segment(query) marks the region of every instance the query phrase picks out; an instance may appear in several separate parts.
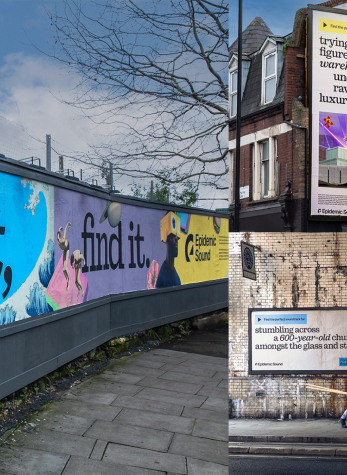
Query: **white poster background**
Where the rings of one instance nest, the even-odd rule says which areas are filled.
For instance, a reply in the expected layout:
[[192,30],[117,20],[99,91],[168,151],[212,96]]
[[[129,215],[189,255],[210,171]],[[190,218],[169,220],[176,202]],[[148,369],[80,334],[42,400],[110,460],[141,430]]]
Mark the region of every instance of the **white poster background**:
[[[312,157],[311,180],[311,215],[315,215],[328,217],[339,216],[347,216],[347,188],[329,187],[325,187],[319,186],[319,135],[320,131],[319,118],[319,113],[323,112],[327,114],[338,113],[347,114],[347,92],[340,92],[334,91],[334,85],[347,86],[347,82],[342,82],[334,80],[334,74],[347,75],[347,61],[344,57],[328,59],[321,54],[321,47],[324,46],[326,50],[332,50],[344,53],[347,53],[347,49],[342,46],[329,46],[328,41],[337,39],[347,42],[347,28],[343,34],[337,30],[333,32],[321,31],[320,19],[345,22],[347,26],[347,15],[314,10],[312,10],[312,107],[311,111],[312,117],[312,130],[311,143]],[[328,101],[331,101],[330,97],[341,99],[341,104],[330,102],[322,102],[321,95],[328,96]],[[321,61],[331,63],[333,67],[322,67]],[[347,142],[342,142],[341,147],[345,146],[347,150]],[[327,40],[327,44],[322,43],[321,37],[324,37],[323,43]]]
[[347,370],[347,310],[301,310],[294,309],[290,310],[269,310],[251,311],[250,368],[252,372],[267,371],[271,373],[278,371],[306,372],[315,371],[328,371],[333,372]]

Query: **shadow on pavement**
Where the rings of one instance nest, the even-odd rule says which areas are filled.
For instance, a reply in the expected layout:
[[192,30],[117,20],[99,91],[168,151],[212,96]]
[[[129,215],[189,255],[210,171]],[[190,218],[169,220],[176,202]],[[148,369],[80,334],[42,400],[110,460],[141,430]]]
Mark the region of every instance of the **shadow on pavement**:
[[160,348],[170,349],[176,351],[181,351],[189,353],[193,353],[203,355],[224,358],[228,358],[228,325],[225,324],[217,328],[201,330],[199,331],[193,331],[188,335],[168,341],[160,345]]

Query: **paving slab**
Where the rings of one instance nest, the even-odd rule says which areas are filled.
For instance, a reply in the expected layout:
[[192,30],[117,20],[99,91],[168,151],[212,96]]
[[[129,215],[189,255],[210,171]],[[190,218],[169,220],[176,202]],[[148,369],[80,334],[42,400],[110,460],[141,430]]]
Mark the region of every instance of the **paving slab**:
[[214,440],[179,434],[175,434],[169,449],[169,453],[182,455],[223,465],[228,465],[228,458],[227,454],[228,450],[228,446],[226,442],[216,441]]
[[96,439],[101,439],[120,444],[163,452],[167,451],[170,445],[173,436],[172,432],[156,430],[147,428],[114,422],[97,421],[83,436]]
[[227,391],[229,387],[228,383],[229,384],[227,379],[222,380],[220,383],[219,383],[217,387],[220,388],[227,389]]
[[153,400],[156,400],[169,403],[180,404],[185,405],[183,406],[200,407],[206,400],[206,396],[189,395],[182,393],[172,391],[168,390],[149,388],[146,387],[140,392],[135,396],[138,398]]
[[166,363],[170,364],[177,365],[181,364],[188,360],[188,356],[181,356],[183,357],[177,356],[165,356],[160,354],[152,353],[149,355],[145,354],[145,360],[149,362],[160,363]]
[[228,359],[228,324],[219,319],[220,326],[216,329],[216,321],[215,316],[208,316],[207,318],[201,319],[200,318],[199,323],[194,322],[194,328],[201,328],[197,331],[194,331],[178,339],[172,339],[162,344],[160,347],[177,351],[185,351],[190,354],[197,354],[201,355]]
[[147,468],[154,470],[170,471],[176,474],[186,474],[186,460],[185,456],[168,453],[163,453],[115,444],[110,443],[107,447],[103,460],[128,466]]
[[152,360],[143,358],[139,358],[137,354],[136,357],[132,358],[127,361],[123,363],[118,363],[125,367],[133,365],[137,364],[136,365],[138,366],[147,368],[158,369],[165,365],[165,362],[158,361],[156,358],[156,360]]
[[179,372],[179,373],[195,375],[211,378],[216,374],[216,370],[214,368],[213,370],[209,369],[203,368],[198,365],[191,363],[190,365],[186,365],[184,366],[180,365],[166,364],[162,366],[161,365],[160,371],[161,369],[164,373],[170,371]]
[[[124,366],[123,370],[122,370],[124,374],[132,375],[136,376],[140,376],[143,378],[142,379],[146,377],[153,377],[157,378],[164,374],[167,371],[161,368],[150,368],[133,363]],[[108,372],[108,374],[113,374],[110,372]],[[163,368],[165,365],[164,363]]]
[[156,355],[172,356],[181,358],[188,355],[188,353],[183,351],[177,351],[161,348],[157,348],[153,353]]
[[194,384],[205,385],[211,383],[217,386],[219,382],[212,379],[212,377],[203,376],[177,372],[173,371],[168,371],[159,376],[160,380],[161,379],[178,382],[183,383]]
[[170,380],[151,378],[147,377],[136,384],[139,386],[149,387],[151,388],[168,390],[173,391],[180,393],[193,394],[197,394],[203,387],[201,383],[197,384],[193,384],[185,382],[183,383]]
[[189,357],[189,354],[183,351],[171,351],[167,353],[164,352],[164,349],[160,348],[155,348],[150,352],[145,352],[145,358],[147,359],[151,359],[157,357],[171,358],[171,359],[179,361],[179,360],[183,361]]
[[[184,417],[192,418],[196,418],[198,420],[203,420],[216,422],[223,423],[225,427],[225,419],[228,415],[224,412],[209,411],[209,410],[190,407],[184,407],[184,409],[182,415]],[[226,440],[228,439],[223,439]]]
[[[87,377],[84,381],[75,383],[66,391],[61,394],[42,412],[27,423],[21,424],[6,441],[0,452],[0,474],[13,475],[51,474],[64,475],[105,475],[187,475],[187,466],[191,466],[189,475],[223,474],[228,458],[227,429],[227,390],[223,399],[214,396],[222,390],[217,386],[222,382],[221,375],[227,367],[227,358],[221,362],[214,357],[190,359],[189,365],[183,366],[190,354],[183,352],[157,348],[148,352],[118,359],[96,374]],[[194,394],[207,387],[206,395]]]
[[223,399],[225,400],[228,399],[228,389],[226,388],[219,388],[221,387],[215,388],[217,387],[204,386],[204,387],[200,389],[196,394],[212,397]]
[[47,418],[40,423],[40,428],[52,431],[62,432],[77,435],[83,435],[92,425],[95,422],[96,418],[88,418],[66,414],[47,414]]
[[[82,456],[88,458],[92,451],[95,444],[95,439],[87,438],[64,433],[45,430],[41,430],[37,431],[31,429],[27,431],[23,430],[21,432],[15,431],[11,440],[15,440],[12,445],[17,446],[19,445],[25,447],[34,449],[43,450],[53,453],[62,454]],[[2,460],[0,456],[0,461]]]
[[92,403],[109,405],[114,401],[118,395],[112,392],[103,390],[96,388],[92,390],[88,389],[88,393],[81,390],[77,392],[68,391],[61,397],[63,398],[70,399],[75,401],[79,401],[92,402]]
[[228,408],[228,402],[226,398],[225,398],[208,397],[204,403],[200,406],[202,410],[203,409],[225,413],[227,414]]
[[228,381],[228,378],[229,376],[227,371],[222,371],[218,370],[212,377],[214,379],[220,380],[218,381],[224,380]]
[[193,431],[193,435],[197,437],[201,437],[205,438],[218,440],[223,441],[227,440],[228,435],[227,434],[226,426],[225,422],[218,422],[202,420],[197,420]]
[[134,475],[165,475],[166,472],[135,467],[131,467],[114,463],[110,463],[103,461],[90,460],[78,457],[71,457],[64,472],[64,475]]
[[[211,357],[206,355],[196,354],[190,353],[186,359],[184,361],[197,362],[210,365],[211,365]],[[225,365],[225,358],[215,357],[214,356],[213,363],[213,364],[220,365]]]
[[110,381],[115,382],[130,384],[135,384],[145,378],[145,375],[135,375],[130,373],[122,372],[105,371],[104,373],[99,376],[101,379],[105,379]]
[[184,360],[186,361],[182,361],[179,365],[176,366],[184,367],[188,367],[197,366],[201,369],[207,371],[212,371],[216,372],[220,371],[221,367],[221,363],[215,363],[199,362],[195,360]]
[[56,401],[49,408],[47,411],[47,415],[59,413],[60,414],[73,414],[74,416],[87,417],[92,415],[94,419],[98,419],[108,421],[112,421],[117,415],[121,411],[121,407],[117,406],[109,406],[102,404],[91,403],[84,401],[82,405],[80,401],[63,399],[64,400]]
[[113,401],[112,405],[116,406],[116,410],[124,407],[146,411],[160,413],[170,415],[182,415],[183,410],[185,405],[181,404],[174,404],[165,402],[161,402],[156,400],[152,401],[150,400],[133,397],[119,396]]
[[108,392],[113,393],[118,395],[133,396],[142,389],[134,384],[127,384],[109,381],[105,381],[103,378],[98,375],[96,375],[92,382],[86,387],[81,390],[77,388],[72,391],[75,395],[82,391],[85,395],[89,392],[94,392],[95,390],[99,390],[102,392]]
[[98,439],[95,444],[92,452],[90,456],[90,459],[97,460],[101,461],[102,459],[108,443],[108,441],[104,440]]
[[229,475],[229,470],[228,466],[200,460],[188,457],[187,461],[188,473],[190,475]]
[[[163,414],[142,411],[126,408],[124,408],[117,417],[116,422],[126,424],[174,432],[186,434],[190,434],[194,428],[195,418],[188,418]],[[227,440],[227,434],[225,434],[224,440]],[[226,430],[226,425],[224,422],[223,426]]]
[[45,451],[19,447],[6,447],[4,448],[0,448],[0,465],[2,472],[11,475],[60,475],[62,472],[70,456],[56,454]]

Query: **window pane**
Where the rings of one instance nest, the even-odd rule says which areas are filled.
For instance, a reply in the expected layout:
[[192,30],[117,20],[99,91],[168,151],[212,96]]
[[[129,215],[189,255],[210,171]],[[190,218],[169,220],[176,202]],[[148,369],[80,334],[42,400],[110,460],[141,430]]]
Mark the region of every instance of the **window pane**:
[[232,79],[231,92],[236,92],[237,90],[237,72],[236,72],[232,74]]
[[263,197],[264,197],[268,195],[269,187],[269,161],[267,160],[262,163],[262,180],[263,188],[262,193],[263,191]]
[[265,161],[269,159],[269,141],[264,141],[262,144],[262,161]]
[[272,78],[272,79],[265,81],[265,103],[271,102],[273,99],[275,95],[276,89],[276,78]]
[[275,54],[272,55],[267,57],[265,61],[266,61],[266,72],[265,77],[268,77],[274,74],[275,74]]
[[231,116],[235,116],[237,112],[237,94],[234,94],[231,98]]

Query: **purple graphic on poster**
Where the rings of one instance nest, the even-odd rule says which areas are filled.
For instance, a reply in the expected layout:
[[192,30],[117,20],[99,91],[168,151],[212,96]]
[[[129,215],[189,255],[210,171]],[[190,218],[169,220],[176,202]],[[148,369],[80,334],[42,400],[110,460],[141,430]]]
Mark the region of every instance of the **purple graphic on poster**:
[[54,310],[70,306],[107,295],[147,289],[150,285],[149,278],[155,265],[153,261],[161,263],[165,260],[166,248],[161,242],[160,229],[160,220],[166,215],[165,211],[143,208],[112,202],[64,189],[55,187],[54,223],[55,235],[55,272],[46,291],[46,299]]
[[[319,187],[325,187],[343,188],[347,187],[347,114],[320,112],[319,117],[319,126],[320,130],[319,139]],[[335,204],[333,199],[330,204]]]
[[[320,130],[319,137],[319,146],[324,150],[331,149],[337,147],[341,147],[347,149],[347,114],[334,113],[320,112],[319,117]],[[324,159],[326,158],[324,155]]]

